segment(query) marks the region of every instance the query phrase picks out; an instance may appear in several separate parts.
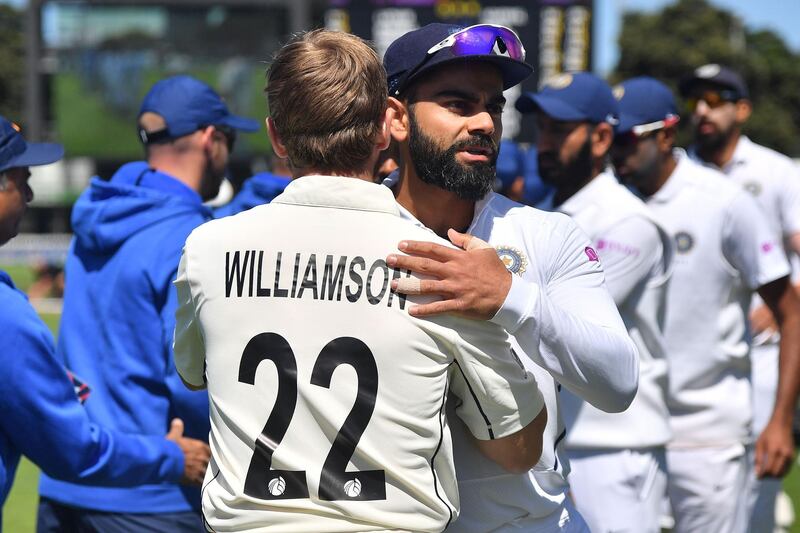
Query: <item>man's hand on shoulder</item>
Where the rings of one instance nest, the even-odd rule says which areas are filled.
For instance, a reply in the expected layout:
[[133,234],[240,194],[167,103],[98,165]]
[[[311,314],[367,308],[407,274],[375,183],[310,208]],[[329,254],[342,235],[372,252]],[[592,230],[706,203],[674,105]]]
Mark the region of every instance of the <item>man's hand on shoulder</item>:
[[452,243],[461,249],[454,249],[434,243],[421,241],[401,241],[397,249],[409,255],[389,255],[386,263],[393,268],[405,269],[433,279],[402,278],[392,282],[392,289],[403,294],[441,295],[442,300],[426,304],[413,306],[408,311],[415,316],[426,316],[447,313],[453,313],[472,319],[488,320],[495,316],[505,300],[512,283],[511,273],[507,270],[494,249],[487,243],[476,237],[450,229],[447,234]]
[[184,456],[184,474],[181,480],[182,484],[202,486],[202,484],[210,457],[210,448],[205,442],[183,436],[184,424],[182,420],[177,418],[172,420],[169,433],[166,435],[166,439],[175,442],[180,448]]

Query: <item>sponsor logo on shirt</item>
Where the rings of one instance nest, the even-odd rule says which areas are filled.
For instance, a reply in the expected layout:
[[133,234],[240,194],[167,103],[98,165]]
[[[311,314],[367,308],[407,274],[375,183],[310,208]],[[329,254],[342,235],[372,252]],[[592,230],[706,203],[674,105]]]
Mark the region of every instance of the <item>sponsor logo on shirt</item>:
[[599,262],[599,257],[596,251],[591,247],[587,246],[588,247],[585,247],[584,251],[588,258],[590,262]]
[[496,253],[507,269],[512,273],[517,274],[521,274],[526,271],[528,264],[528,260],[522,251],[514,247],[508,246],[496,246]]
[[683,231],[679,231],[681,232],[676,233],[674,237],[677,252],[683,254],[690,252],[694,246],[694,239],[690,233]]
[[764,253],[768,253],[770,252],[775,248],[775,244],[772,242],[765,242],[761,244],[761,249]]
[[598,250],[600,251],[620,253],[630,256],[638,256],[641,251],[637,248],[620,242],[604,239],[599,239],[596,244]]

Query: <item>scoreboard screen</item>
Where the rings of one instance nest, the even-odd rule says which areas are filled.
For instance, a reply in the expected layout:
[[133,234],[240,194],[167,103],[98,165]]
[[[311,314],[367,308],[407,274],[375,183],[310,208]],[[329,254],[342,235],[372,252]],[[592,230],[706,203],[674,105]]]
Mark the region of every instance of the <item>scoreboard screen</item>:
[[508,26],[518,33],[527,51],[527,62],[534,67],[534,74],[522,84],[505,92],[508,103],[503,118],[505,137],[523,141],[532,141],[533,131],[530,121],[523,121],[512,105],[522,91],[534,91],[548,78],[558,73],[568,71],[591,70],[592,0],[529,0],[525,2],[510,0],[329,0],[329,7],[325,14],[325,27],[351,32],[373,42],[381,56],[391,42],[408,31],[433,22],[442,22],[466,25],[486,23]]

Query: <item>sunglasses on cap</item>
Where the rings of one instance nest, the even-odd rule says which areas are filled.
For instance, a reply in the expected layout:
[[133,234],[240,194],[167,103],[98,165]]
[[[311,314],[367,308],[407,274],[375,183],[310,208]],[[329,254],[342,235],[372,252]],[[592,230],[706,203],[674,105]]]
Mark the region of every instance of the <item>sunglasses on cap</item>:
[[398,84],[394,94],[398,96],[405,87],[408,80],[425,65],[430,58],[438,52],[449,48],[454,57],[463,57],[485,55],[496,55],[505,56],[515,60],[524,62],[526,53],[519,36],[512,30],[506,27],[490,24],[480,24],[468,27],[450,35],[427,50],[425,57],[414,68],[409,70]]
[[670,127],[678,123],[680,119],[677,115],[670,115],[664,119],[651,123],[639,125],[632,127],[630,131],[620,134],[615,135],[613,143],[616,147],[629,147],[635,145],[641,140],[648,138],[652,134],[662,129]]
[[730,90],[714,90],[710,89],[694,94],[686,100],[688,110],[694,113],[700,100],[701,101],[705,102],[708,107],[712,109],[718,108],[727,103],[734,102],[740,99],[740,95],[736,91]]

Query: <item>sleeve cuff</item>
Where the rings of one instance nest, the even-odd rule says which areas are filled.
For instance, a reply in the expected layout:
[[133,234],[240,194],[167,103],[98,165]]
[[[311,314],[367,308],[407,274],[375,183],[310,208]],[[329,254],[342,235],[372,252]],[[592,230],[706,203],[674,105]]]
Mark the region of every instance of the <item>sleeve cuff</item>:
[[540,289],[538,285],[526,282],[517,275],[512,275],[512,283],[505,300],[502,306],[491,320],[494,323],[499,325],[505,329],[508,333],[513,334],[519,329],[525,319],[529,317],[531,308],[538,298]]
[[166,440],[168,451],[169,460],[168,465],[168,482],[179,483],[183,478],[185,467],[185,457],[179,445],[171,440]]

